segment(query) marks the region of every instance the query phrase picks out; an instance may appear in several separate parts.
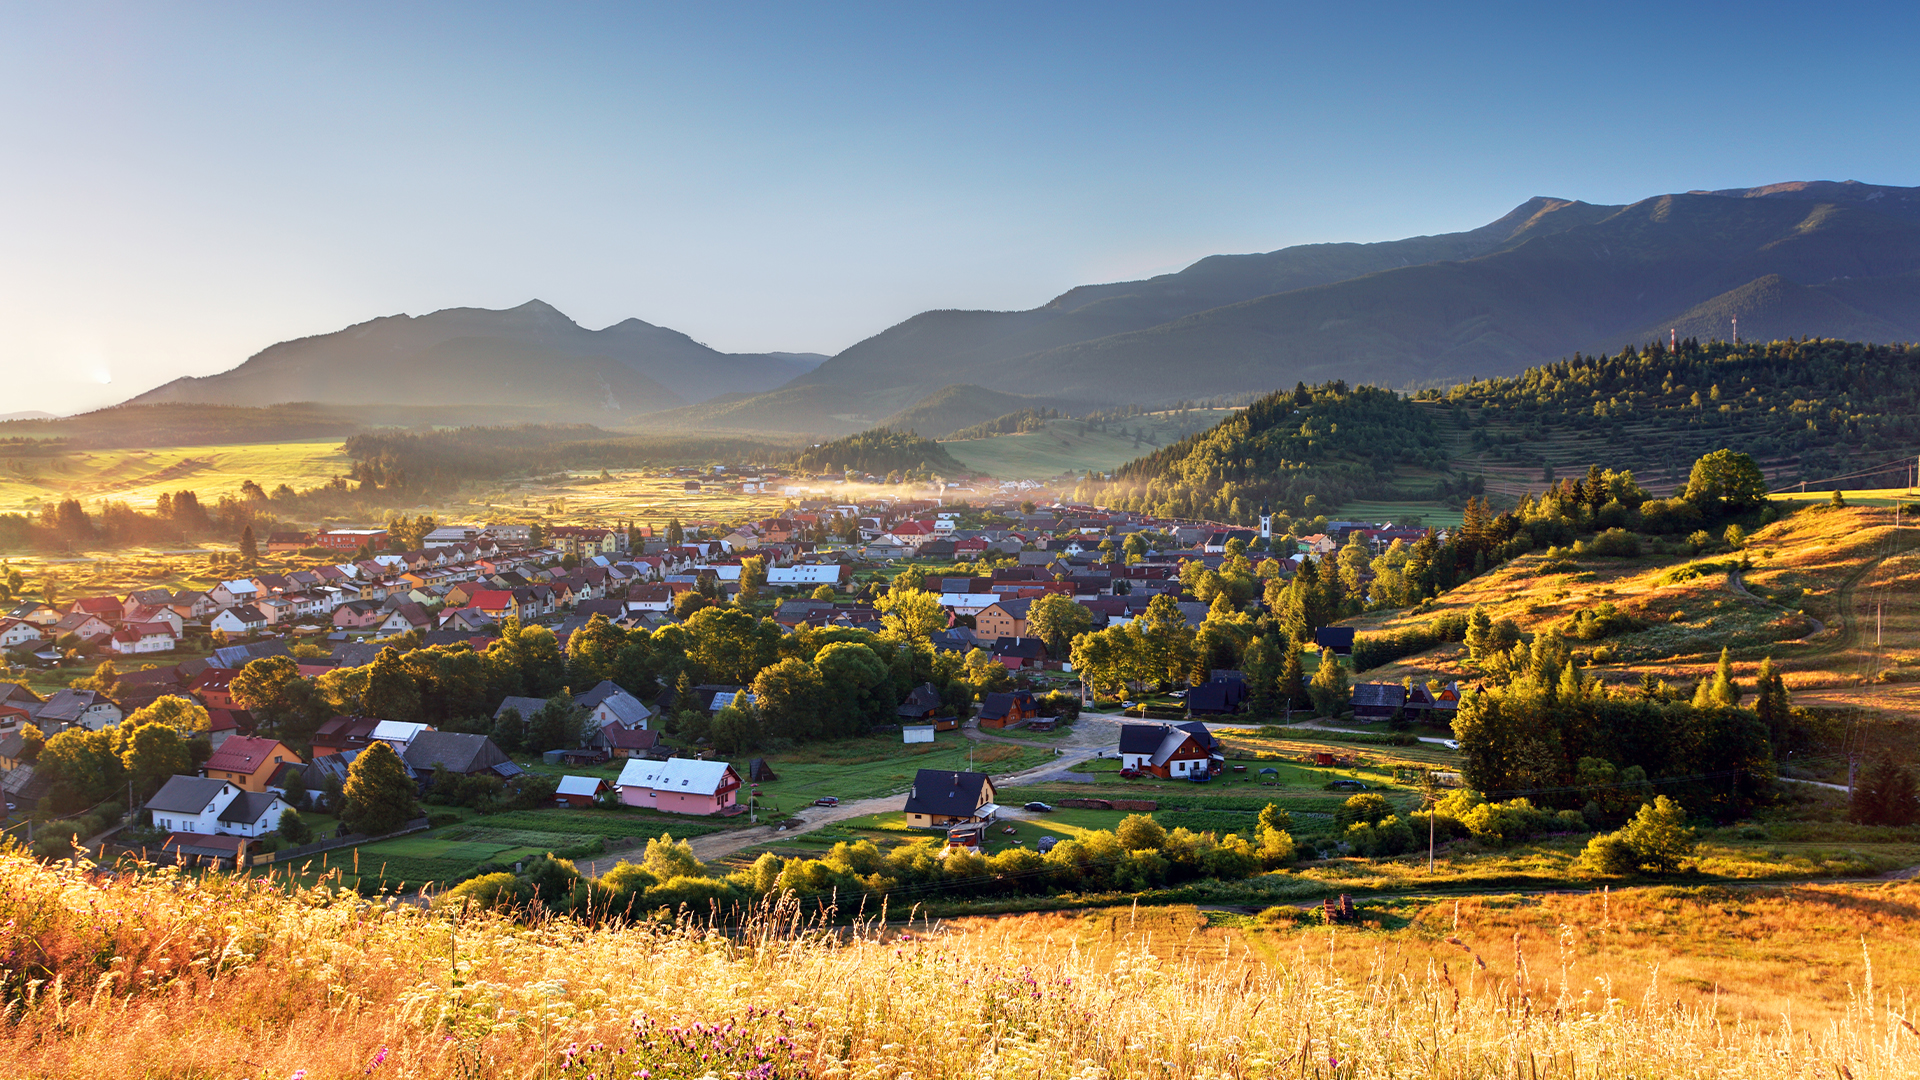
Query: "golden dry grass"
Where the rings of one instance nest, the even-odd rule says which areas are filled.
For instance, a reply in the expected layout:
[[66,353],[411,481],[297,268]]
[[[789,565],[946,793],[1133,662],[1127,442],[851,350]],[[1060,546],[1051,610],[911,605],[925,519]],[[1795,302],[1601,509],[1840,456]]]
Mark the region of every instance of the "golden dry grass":
[[[1241,1078],[1746,1077],[1902,1077],[1920,1074],[1920,1039],[1909,1019],[1910,952],[1875,953],[1875,973],[1837,960],[1792,1015],[1749,1022],[1687,988],[1676,1001],[1668,981],[1631,993],[1659,930],[1611,930],[1590,911],[1506,913],[1475,907],[1459,932],[1423,920],[1418,933],[1385,937],[1212,927],[1192,908],[970,921],[903,934],[873,926],[849,934],[812,932],[776,911],[732,935],[692,920],[624,928],[554,920],[522,927],[482,913],[451,921],[413,907],[313,889],[289,894],[247,879],[146,874],[97,881],[81,867],[42,867],[11,853],[0,856],[0,946],[7,970],[0,1056],[7,1077],[499,1077],[744,1075],[830,1077]],[[1795,934],[1830,918],[1824,910],[1777,919]],[[1487,958],[1484,970],[1461,949],[1441,954],[1444,930]],[[1832,938],[1851,947],[1854,925],[1840,924]],[[1571,938],[1552,919],[1585,919]],[[1515,973],[1509,923],[1522,935]]]
[[[1495,618],[1510,618],[1530,633],[1561,623],[1575,612],[1607,602],[1650,623],[1648,631],[1578,646],[1583,650],[1612,645],[1632,658],[1593,669],[1615,684],[1637,679],[1643,671],[1676,681],[1709,675],[1722,645],[1733,647],[1736,677],[1751,683],[1762,657],[1772,656],[1799,703],[1860,704],[1909,718],[1920,718],[1920,611],[1901,599],[1920,593],[1920,527],[1894,528],[1888,510],[1856,507],[1832,512],[1819,508],[1791,515],[1750,535],[1743,551],[1753,566],[1741,575],[1747,594],[1735,588],[1728,571],[1740,554],[1646,557],[1631,560],[1580,557],[1576,573],[1544,573],[1547,558],[1538,552],[1513,560],[1443,595],[1429,613],[1387,612],[1358,620],[1363,632],[1426,624],[1437,614],[1484,608]],[[1463,646],[1450,644],[1365,673],[1370,681],[1397,681],[1404,676],[1462,678],[1474,675]],[[1674,571],[1687,562],[1700,564],[1697,577]],[[1876,645],[1876,606],[1882,620]]]

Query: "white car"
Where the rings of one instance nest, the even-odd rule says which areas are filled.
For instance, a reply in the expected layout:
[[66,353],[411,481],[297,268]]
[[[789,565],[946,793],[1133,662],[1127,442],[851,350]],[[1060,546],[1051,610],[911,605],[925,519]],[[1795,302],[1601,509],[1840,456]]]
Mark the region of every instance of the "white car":
[[1442,745],[1451,750],[1458,751],[1460,748],[1460,744],[1455,740],[1448,739],[1450,740],[1442,740]]

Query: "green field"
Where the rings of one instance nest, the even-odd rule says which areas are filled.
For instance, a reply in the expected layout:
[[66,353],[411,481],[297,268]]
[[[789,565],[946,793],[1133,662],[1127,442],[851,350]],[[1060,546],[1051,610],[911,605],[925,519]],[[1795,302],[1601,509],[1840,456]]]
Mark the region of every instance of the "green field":
[[[1107,432],[1085,430],[1082,422],[1074,420],[1052,420],[1040,431],[999,436],[987,439],[941,442],[942,447],[959,462],[1001,480],[1042,479],[1058,476],[1064,472],[1108,471],[1189,434],[1212,426],[1235,410],[1190,410],[1183,421],[1179,413],[1154,413],[1111,423]],[[1122,426],[1130,433],[1145,428],[1152,440],[1137,444],[1131,434],[1123,437],[1117,433]]]
[[601,480],[599,470],[568,473],[493,486],[474,496],[469,504],[456,511],[494,522],[557,516],[571,522],[591,523],[624,519],[664,527],[669,518],[678,517],[683,523],[708,522],[735,523],[775,513],[785,506],[789,499],[778,491],[741,494],[724,481],[705,483],[699,491],[686,491],[684,478],[652,474],[639,470],[611,471],[609,480]]
[[0,459],[0,512],[25,512],[49,500],[72,497],[85,501],[124,501],[138,509],[150,509],[159,493],[193,489],[209,505],[218,495],[236,493],[244,481],[253,480],[269,490],[283,483],[297,489],[317,486],[347,471],[350,464],[338,438],[320,438],[289,442],[133,449],[70,450],[48,455],[25,455]]
[[1327,516],[1344,520],[1363,520],[1371,522],[1398,521],[1410,515],[1418,516],[1422,525],[1443,528],[1457,526],[1463,522],[1462,511],[1437,502],[1427,501],[1398,502],[1394,501],[1357,501],[1344,504]]

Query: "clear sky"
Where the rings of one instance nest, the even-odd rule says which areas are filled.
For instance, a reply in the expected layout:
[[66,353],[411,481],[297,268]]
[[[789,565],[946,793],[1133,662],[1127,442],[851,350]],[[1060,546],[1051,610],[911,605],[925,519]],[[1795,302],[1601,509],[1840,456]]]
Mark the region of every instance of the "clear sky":
[[1814,178],[1920,185],[1920,81],[1912,67],[1920,4],[1443,4],[1088,4],[189,4],[0,3],[0,410],[72,411],[118,401],[180,375],[225,371],[266,345],[383,315],[547,300],[591,328],[638,316],[729,351],[837,351],[927,307],[1026,308],[1079,284],[1164,273],[1205,255],[1328,240],[1374,240],[1476,227],[1536,194],[1618,203],[1666,192]]

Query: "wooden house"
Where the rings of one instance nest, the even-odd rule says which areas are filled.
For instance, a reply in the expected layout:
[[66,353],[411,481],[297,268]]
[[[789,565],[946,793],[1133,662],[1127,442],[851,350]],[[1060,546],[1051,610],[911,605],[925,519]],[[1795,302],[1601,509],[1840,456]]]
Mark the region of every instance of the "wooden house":
[[995,788],[988,774],[980,772],[959,772],[946,770],[922,769],[917,772],[904,807],[909,827],[945,829],[953,824],[991,820],[997,813]]

